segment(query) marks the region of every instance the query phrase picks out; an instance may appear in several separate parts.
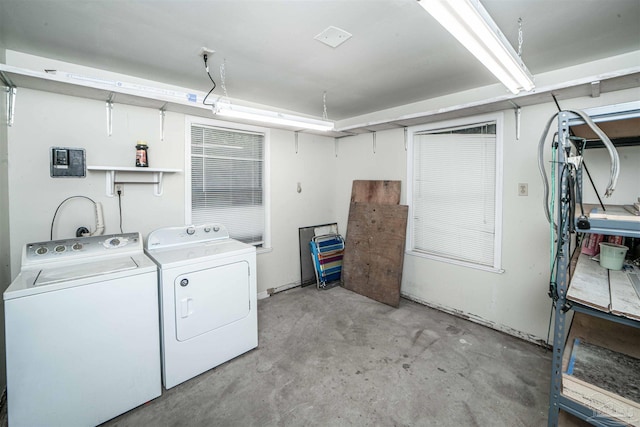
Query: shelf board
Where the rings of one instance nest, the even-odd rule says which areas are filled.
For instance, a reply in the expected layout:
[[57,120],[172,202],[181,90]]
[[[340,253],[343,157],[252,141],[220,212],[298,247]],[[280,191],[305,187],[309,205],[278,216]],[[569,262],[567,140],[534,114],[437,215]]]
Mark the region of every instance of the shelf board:
[[[616,419],[615,414],[627,414],[629,409],[634,411],[633,416],[638,417],[640,411],[633,408],[640,406],[639,402],[634,402],[570,376],[570,382],[565,382],[566,373],[569,368],[570,360],[576,338],[584,342],[601,347],[636,358],[640,358],[640,349],[637,345],[640,335],[640,322],[601,312],[587,307],[574,305],[573,308],[576,312],[573,317],[562,353],[562,363],[561,373],[562,391],[559,395],[558,406],[562,409],[593,425],[600,426],[625,426],[629,424],[619,420],[625,416],[620,415]],[[621,400],[624,405],[619,407],[616,401]],[[640,419],[636,419],[631,425],[637,425]],[[628,409],[621,410],[623,406]]]
[[178,173],[183,171],[179,169],[161,168],[139,167],[131,167],[109,166],[87,166],[87,170],[102,171],[130,172],[141,173],[155,173],[159,172],[174,173]]
[[574,305],[574,310],[599,317],[606,318],[619,323],[623,323],[633,326],[640,327],[640,300],[633,286],[630,275],[639,273],[638,268],[631,266],[624,267],[632,269],[623,271],[608,270],[602,267],[588,255],[580,254],[567,293],[567,301]]
[[[203,104],[205,93],[184,88],[169,89],[165,87],[146,86],[141,84],[89,77],[67,72],[61,72],[50,73],[20,68],[0,63],[0,83],[11,88],[25,88],[90,99],[104,101],[111,99],[113,103],[144,107],[177,113],[207,118],[215,118],[211,105]],[[291,126],[281,125],[271,125],[271,127],[299,131],[332,137],[344,137],[352,134],[336,131],[323,131],[301,130]],[[256,122],[226,117],[225,121],[245,123],[254,123]]]
[[161,196],[163,192],[163,177],[165,173],[178,173],[183,171],[176,169],[162,168],[132,167],[110,166],[87,166],[88,171],[105,172],[105,181],[106,195],[112,198],[115,194],[115,186],[118,182],[116,179],[116,173],[152,174],[152,181],[138,181],[134,182],[128,181],[125,183],[132,184],[145,184],[154,185],[154,195]]
[[[552,95],[559,99],[568,99],[592,95],[592,82],[599,81],[601,93],[611,92],[638,87],[638,79],[640,75],[640,66],[628,69],[620,70],[599,74],[565,82],[537,88],[533,91],[516,95],[508,94],[463,104],[396,116],[393,112],[388,118],[342,126],[338,122],[336,130],[327,132],[307,130],[303,132],[338,138],[384,130],[401,128],[473,115],[512,109],[550,102]],[[72,73],[59,72],[55,74],[19,68],[0,63],[0,80],[4,80],[7,87],[22,87],[62,94],[106,101],[112,93],[116,95],[113,102],[152,108],[204,117],[212,117],[210,106],[202,105],[201,100],[205,94],[181,87],[174,90],[155,87],[150,87],[76,75]],[[291,130],[291,127],[282,126],[281,128]]]
[[586,421],[595,426],[600,427],[626,427],[630,424],[621,420],[608,416],[582,404],[563,394],[561,394],[559,400],[559,405],[561,409],[581,419]]
[[[603,212],[600,206],[591,204],[584,204],[585,213],[588,213],[590,229],[585,230],[577,228],[577,224],[579,213],[576,211],[576,231],[587,234],[592,234],[615,235],[627,237],[640,238],[640,217],[627,212],[622,205],[605,205],[606,211]],[[600,218],[592,217],[592,215],[602,216],[607,215],[607,211],[609,214],[609,218]]]

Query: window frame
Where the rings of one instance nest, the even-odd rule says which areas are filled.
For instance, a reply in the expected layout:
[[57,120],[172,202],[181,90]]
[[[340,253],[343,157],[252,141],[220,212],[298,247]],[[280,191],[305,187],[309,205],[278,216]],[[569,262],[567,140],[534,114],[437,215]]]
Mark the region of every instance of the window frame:
[[[503,273],[502,264],[503,197],[503,154],[504,132],[504,116],[503,112],[498,112],[426,124],[407,127],[407,157],[406,198],[408,206],[408,217],[406,247],[406,254],[470,268],[497,273]],[[451,128],[474,127],[481,123],[495,122],[496,129],[495,154],[495,182],[494,243],[493,266],[484,265],[431,253],[426,253],[415,249],[413,192],[414,186],[414,138],[416,133],[444,131]]]
[[219,128],[229,131],[260,133],[264,135],[263,164],[263,185],[264,227],[263,242],[261,246],[256,246],[258,253],[267,252],[271,250],[271,219],[270,162],[270,129],[262,127],[255,126],[237,123],[233,123],[212,119],[187,115],[185,118],[185,224],[191,224],[192,218],[192,187],[191,183],[192,173],[191,150],[191,126],[196,125]]

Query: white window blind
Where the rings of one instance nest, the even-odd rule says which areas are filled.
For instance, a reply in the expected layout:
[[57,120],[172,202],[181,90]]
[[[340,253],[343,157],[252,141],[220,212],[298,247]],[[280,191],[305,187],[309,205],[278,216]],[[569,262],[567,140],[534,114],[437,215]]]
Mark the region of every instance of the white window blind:
[[191,223],[198,224],[213,222],[220,223],[227,227],[232,238],[258,246],[264,244],[265,228],[265,196],[264,181],[265,135],[260,133],[212,127],[191,123]]
[[443,129],[420,131],[413,133],[412,172],[412,251],[491,268],[499,268],[499,253],[496,246],[498,241],[496,237],[497,201],[496,124],[494,121]]

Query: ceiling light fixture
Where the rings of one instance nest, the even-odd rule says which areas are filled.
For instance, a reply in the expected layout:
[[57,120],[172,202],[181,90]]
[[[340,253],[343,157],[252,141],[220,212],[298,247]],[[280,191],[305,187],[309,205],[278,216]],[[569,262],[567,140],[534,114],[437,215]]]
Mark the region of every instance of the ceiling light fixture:
[[420,5],[428,12],[499,79],[512,93],[517,94],[522,90],[529,91],[535,87],[532,76],[518,55],[488,13],[479,0],[418,0]]
[[296,128],[323,131],[330,131],[334,129],[334,123],[329,121],[320,120],[277,112],[236,105],[226,102],[215,102],[212,112],[216,115],[273,124],[277,124]]

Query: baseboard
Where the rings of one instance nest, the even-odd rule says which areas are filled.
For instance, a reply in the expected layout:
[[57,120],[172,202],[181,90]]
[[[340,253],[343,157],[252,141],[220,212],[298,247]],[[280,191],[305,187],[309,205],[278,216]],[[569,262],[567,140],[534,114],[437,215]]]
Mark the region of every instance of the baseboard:
[[405,292],[401,292],[402,297],[425,306],[447,313],[498,331],[546,348],[551,348],[545,339],[519,331],[510,327],[487,320],[475,315],[456,309],[433,303],[411,294]]
[[267,298],[274,294],[288,290],[297,287],[301,287],[301,281],[297,281],[288,284],[282,285],[278,287],[272,288],[268,288],[266,291],[260,292],[256,295],[258,300]]

